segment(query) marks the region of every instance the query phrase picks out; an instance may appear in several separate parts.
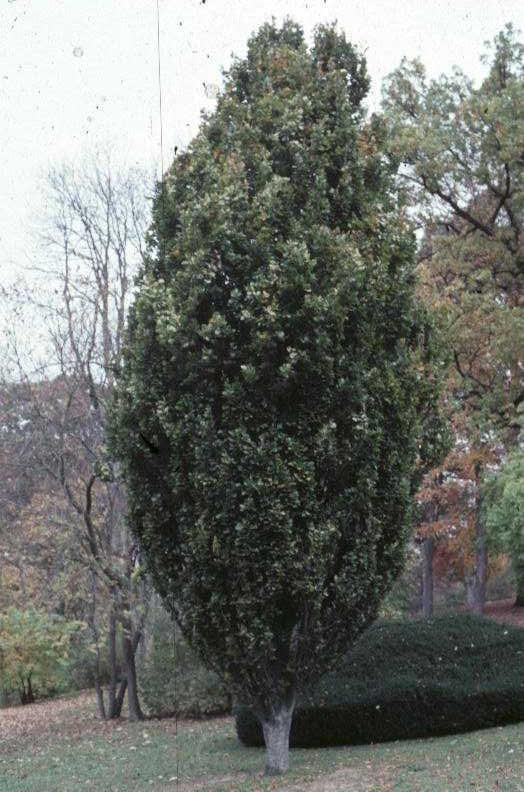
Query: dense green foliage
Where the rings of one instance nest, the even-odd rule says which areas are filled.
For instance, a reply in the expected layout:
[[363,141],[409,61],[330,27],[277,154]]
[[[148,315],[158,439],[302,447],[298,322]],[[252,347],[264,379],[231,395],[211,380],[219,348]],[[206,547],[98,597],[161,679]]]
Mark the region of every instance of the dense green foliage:
[[483,500],[483,519],[485,520],[489,544],[494,551],[504,552],[511,556],[517,587],[516,605],[524,606],[524,450],[518,450],[509,455],[502,469],[495,475],[488,477],[484,485]]
[[[290,740],[292,745],[303,747],[376,742],[466,731],[524,719],[524,682],[522,678],[522,666],[524,659],[524,630],[470,615],[455,615],[424,621],[378,623],[364,633],[345,662],[319,682],[310,694],[302,698],[295,711]],[[263,745],[259,723],[248,708],[240,708],[237,715],[237,733],[245,745]]]
[[68,679],[70,644],[72,635],[82,626],[79,622],[67,621],[61,617],[34,610],[21,611],[14,608],[10,608],[0,615],[0,685],[4,696],[16,691],[22,704],[32,703],[36,698],[45,696],[67,685]]
[[137,669],[142,700],[149,715],[160,716],[176,714],[183,717],[199,717],[228,712],[230,708],[230,701],[222,683],[215,673],[206,669],[179,634],[175,635],[175,628],[169,615],[162,609],[156,609],[148,630],[148,639],[145,656],[140,655]]
[[428,323],[414,301],[414,242],[396,205],[392,180],[372,129],[365,127],[361,102],[368,86],[364,61],[334,28],[319,28],[309,50],[300,29],[288,21],[281,30],[266,24],[249,42],[247,59],[232,66],[216,108],[186,152],[177,157],[166,175],[156,202],[151,237],[157,248],[143,271],[132,312],[115,417],[114,445],[127,478],[131,519],[157,587],[191,644],[228,684],[268,718],[339,656],[370,621],[402,565],[404,545],[410,531],[413,494],[421,468],[441,442],[434,414],[435,380],[430,374],[431,345]]

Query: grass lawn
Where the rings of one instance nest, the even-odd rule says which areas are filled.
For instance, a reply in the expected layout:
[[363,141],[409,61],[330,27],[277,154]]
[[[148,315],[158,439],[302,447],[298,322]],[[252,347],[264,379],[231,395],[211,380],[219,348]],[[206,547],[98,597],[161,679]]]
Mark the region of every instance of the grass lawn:
[[0,792],[77,792],[81,789],[126,792],[137,790],[212,790],[216,792],[255,792],[265,790],[304,792],[361,792],[369,790],[404,792],[423,790],[434,792],[473,790],[510,792],[524,790],[524,723],[449,737],[388,743],[380,745],[292,751],[291,770],[284,780],[265,781],[262,776],[263,750],[242,748],[237,742],[232,718],[223,718],[207,721],[182,721],[177,726],[173,720],[151,721],[135,724],[125,722],[103,723],[95,718],[93,694],[85,693],[78,697],[0,711]]

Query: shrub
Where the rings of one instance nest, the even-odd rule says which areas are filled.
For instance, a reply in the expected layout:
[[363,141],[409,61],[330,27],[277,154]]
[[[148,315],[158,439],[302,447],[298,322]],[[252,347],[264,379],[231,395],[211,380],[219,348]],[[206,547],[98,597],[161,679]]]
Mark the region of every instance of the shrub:
[[31,704],[38,698],[43,698],[67,688],[67,680],[71,639],[74,634],[82,626],[80,622],[68,621],[57,615],[31,609],[22,611],[9,607],[4,613],[0,614],[0,682],[6,702],[12,692],[17,692],[21,704]]
[[[524,652],[524,630],[472,615],[453,615],[426,621],[419,620],[376,624],[361,637],[342,668],[324,677],[307,698],[303,697],[297,706],[291,730],[291,746],[304,747],[366,743],[453,733],[524,720],[524,681],[522,675]],[[242,707],[237,712],[236,724],[239,738],[246,746],[264,745],[260,725],[249,709]]]
[[139,684],[143,702],[149,714],[159,717],[176,713],[186,717],[201,717],[223,713],[230,710],[230,702],[227,694],[217,675],[206,669],[190,649],[178,631],[175,643],[173,622],[165,610],[156,607],[153,617],[151,628],[151,637],[146,649],[145,656],[139,663]]

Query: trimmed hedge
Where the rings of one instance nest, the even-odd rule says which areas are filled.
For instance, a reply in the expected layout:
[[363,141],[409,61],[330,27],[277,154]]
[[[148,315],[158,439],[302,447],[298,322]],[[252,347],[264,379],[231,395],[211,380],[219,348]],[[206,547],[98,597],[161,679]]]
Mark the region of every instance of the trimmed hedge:
[[[310,694],[299,699],[291,728],[290,743],[292,747],[318,747],[331,745],[358,744],[457,733],[524,720],[524,630],[473,615],[454,615],[427,620],[378,623],[363,634],[342,667],[324,677]],[[260,724],[249,709],[240,706],[235,713],[238,738],[247,746],[263,746]]]

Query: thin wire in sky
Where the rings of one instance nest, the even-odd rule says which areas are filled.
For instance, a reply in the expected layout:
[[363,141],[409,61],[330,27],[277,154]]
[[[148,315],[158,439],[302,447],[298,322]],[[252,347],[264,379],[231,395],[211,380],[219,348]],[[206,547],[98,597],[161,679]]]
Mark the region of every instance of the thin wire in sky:
[[[158,80],[159,110],[160,142],[160,160],[161,170],[160,179],[161,201],[161,209],[163,218],[165,221],[165,193],[164,170],[163,133],[163,107],[161,58],[160,33],[161,29],[160,20],[160,5],[159,0],[156,0],[157,44]],[[173,623],[173,656],[174,662],[173,675],[174,689],[175,723],[174,735],[175,745],[176,767],[176,789],[179,790],[179,764],[178,755],[176,749],[176,742],[178,734],[177,680],[177,656],[176,633],[176,625]],[[163,233],[161,236],[161,252],[162,258],[165,258],[165,237]]]
[[160,133],[160,146],[161,168],[161,180],[163,185],[164,166],[163,151],[163,118],[162,95],[161,68],[160,30],[160,15],[159,0],[156,0],[157,16],[157,46],[158,68],[158,78],[159,100],[159,111]]

